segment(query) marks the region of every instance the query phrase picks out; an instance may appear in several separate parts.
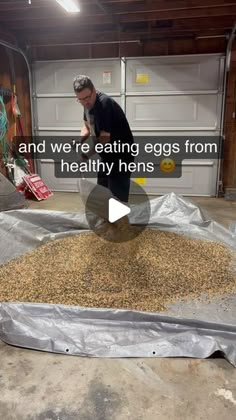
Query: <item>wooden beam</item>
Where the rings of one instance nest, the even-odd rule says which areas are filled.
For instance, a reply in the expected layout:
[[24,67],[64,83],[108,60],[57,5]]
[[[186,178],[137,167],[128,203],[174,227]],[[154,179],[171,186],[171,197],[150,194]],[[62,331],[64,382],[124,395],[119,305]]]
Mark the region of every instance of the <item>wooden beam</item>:
[[[207,9],[203,8],[194,10],[189,10],[186,16],[186,10],[174,11],[150,12],[127,14],[116,16],[116,23],[142,22],[146,21],[179,20],[185,20],[187,21],[193,18],[198,19],[203,19],[231,17],[235,20],[236,16],[236,5],[234,6],[228,6],[223,8],[219,7],[212,9]],[[82,26],[97,24],[101,26],[105,24],[114,23],[113,17],[109,15],[105,15],[87,16],[79,15],[77,16],[72,16],[65,18],[46,19],[42,20],[36,18],[34,19],[16,22],[5,21],[5,23],[10,30],[15,30],[24,31],[28,29],[41,29],[45,30],[45,28],[60,28],[63,30],[68,27],[73,28],[76,30]]]
[[42,44],[64,43],[87,42],[96,41],[131,40],[137,39],[141,40],[164,38],[170,37],[174,38],[178,36],[191,36],[195,37],[200,34],[222,35],[230,32],[233,25],[229,23],[227,25],[222,23],[221,28],[217,28],[201,24],[187,28],[180,27],[168,29],[153,29],[150,31],[146,30],[136,31],[125,31],[119,32],[111,31],[98,31],[91,28],[89,31],[72,32],[68,31],[64,31],[62,35],[61,31],[48,33],[48,31],[37,36],[34,32],[29,36],[21,36],[19,40],[23,45]]
[[1,25],[0,30],[0,39],[4,41],[11,42],[9,43],[17,45],[17,40],[14,34],[15,33],[9,32],[9,30],[3,25]]
[[170,31],[164,30],[166,31],[159,32],[155,31],[151,33],[145,33],[140,36],[138,33],[129,33],[117,34],[113,32],[111,33],[103,34],[91,33],[87,35],[82,34],[76,37],[72,38],[68,36],[64,37],[42,37],[41,39],[33,40],[29,46],[30,50],[32,48],[46,46],[53,47],[61,45],[74,46],[84,43],[109,43],[115,41],[119,42],[130,41],[140,41],[141,43],[152,40],[159,40],[183,38],[190,38],[195,39],[200,36],[212,37],[216,36],[222,36],[223,39],[226,33],[222,30],[218,31],[213,30],[192,32],[191,30],[186,30],[184,31],[180,30]]
[[[145,1],[146,0],[103,0],[102,1],[102,3],[107,4],[111,4],[115,3],[113,4],[120,3],[118,4],[125,3],[136,3]],[[152,2],[154,2],[152,1],[156,2],[159,0],[151,0]],[[148,0],[147,0],[146,1],[147,4],[149,2],[147,1],[151,2]],[[87,0],[83,0],[81,1],[85,1]]]
[[[160,19],[173,19],[165,16],[175,16],[181,15],[188,16],[195,13],[196,16],[217,15],[223,14],[232,7],[235,7],[235,1],[229,0],[225,0],[222,5],[222,0],[199,0],[196,2],[185,0],[175,1],[171,0],[167,2],[163,0],[150,4],[150,6],[138,3],[136,7],[131,3],[129,3],[124,7],[119,4],[111,8],[103,7],[103,13],[97,11],[98,0],[94,3],[95,8],[88,4],[84,5],[80,14],[73,16],[67,14],[62,8],[48,7],[43,7],[39,9],[33,8],[25,3],[26,7],[20,10],[16,13],[7,11],[1,11],[0,18],[0,22],[22,21],[26,22],[29,20],[62,19],[62,18],[69,22],[72,18],[78,18],[85,19],[97,16],[100,19],[103,14],[121,16],[121,19],[135,21],[140,19],[140,13],[143,17],[143,20],[147,20],[151,19],[151,15],[156,14],[152,19],[157,19],[159,14]],[[100,0],[98,4],[102,4]]]
[[127,24],[123,25],[122,30],[118,31],[113,29],[113,24],[108,24],[104,26],[96,25],[88,25],[84,24],[82,27],[78,27],[75,31],[75,27],[71,25],[63,28],[63,32],[59,27],[55,28],[49,27],[40,32],[35,31],[35,29],[31,29],[19,31],[15,31],[16,34],[27,43],[29,43],[34,40],[50,37],[56,39],[60,39],[68,36],[74,39],[81,35],[89,35],[91,32],[97,36],[115,33],[119,33],[121,35],[124,33],[132,33],[136,36],[149,33],[154,33],[156,32],[161,34],[166,31],[191,31],[194,33],[201,30],[226,30],[231,29],[234,23],[234,16],[212,18],[193,19],[186,20],[186,19],[174,21],[172,27],[167,29],[165,28],[155,28],[154,23],[152,27],[145,29],[135,29]]
[[94,2],[98,7],[98,8],[104,12],[104,13],[109,14],[109,9],[105,6],[103,4],[100,0],[94,0]]
[[135,5],[132,3],[123,4],[119,2],[118,3],[110,4],[106,7],[114,14],[122,14],[143,12],[160,11],[190,10],[194,9],[203,8],[210,8],[231,6],[235,6],[235,1],[229,0],[199,0],[195,1],[191,0],[170,0],[168,1],[162,0],[154,2],[154,0],[144,4],[144,2],[140,2]]
[[27,4],[27,0],[19,0],[15,1],[1,1],[0,6],[0,12],[13,12],[21,10],[29,9],[30,8],[31,10],[35,9],[50,8],[51,6],[50,1],[46,0],[33,0],[31,5]]
[[119,16],[120,22],[132,22],[145,20],[147,21],[158,20],[156,21],[165,20],[187,19],[194,18],[200,18],[208,16],[211,17],[216,16],[227,16],[232,15],[236,16],[236,5],[232,6],[228,6],[222,7],[219,6],[212,9],[211,8],[207,9],[203,8],[193,9],[187,10],[189,9],[175,10],[157,11],[137,13],[131,14],[124,14]]

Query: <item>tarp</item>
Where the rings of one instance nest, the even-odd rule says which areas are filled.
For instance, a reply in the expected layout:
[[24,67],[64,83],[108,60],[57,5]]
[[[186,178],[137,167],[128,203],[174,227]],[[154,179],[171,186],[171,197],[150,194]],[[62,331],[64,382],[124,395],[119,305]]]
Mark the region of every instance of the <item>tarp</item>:
[[[167,311],[161,314],[130,310],[97,309],[48,304],[16,303],[0,303],[0,337],[4,342],[18,346],[45,351],[84,356],[107,357],[184,357],[207,358],[216,351],[221,351],[230,363],[236,366],[236,294],[212,298],[211,302],[193,300],[170,305]],[[80,234],[88,230],[88,225],[84,214],[80,213],[28,210],[13,210],[0,213],[0,264],[22,255],[48,241],[71,235]],[[149,227],[180,233],[195,238],[218,241],[236,251],[236,234],[213,221],[209,220],[197,206],[181,196],[171,193],[150,201],[151,212]],[[130,223],[142,224],[146,204],[131,207]]]
[[12,183],[1,173],[0,174],[0,211],[4,211],[9,210],[18,209],[22,208],[27,207],[27,202],[22,192],[16,191],[16,189]]

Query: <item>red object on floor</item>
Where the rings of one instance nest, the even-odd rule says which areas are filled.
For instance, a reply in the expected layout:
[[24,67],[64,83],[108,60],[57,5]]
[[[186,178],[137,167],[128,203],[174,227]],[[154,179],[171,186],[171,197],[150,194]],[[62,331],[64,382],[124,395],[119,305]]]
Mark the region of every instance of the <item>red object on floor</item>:
[[23,177],[23,179],[26,184],[28,188],[34,195],[39,201],[47,199],[50,196],[54,194],[51,191],[37,173],[32,175],[27,175]]

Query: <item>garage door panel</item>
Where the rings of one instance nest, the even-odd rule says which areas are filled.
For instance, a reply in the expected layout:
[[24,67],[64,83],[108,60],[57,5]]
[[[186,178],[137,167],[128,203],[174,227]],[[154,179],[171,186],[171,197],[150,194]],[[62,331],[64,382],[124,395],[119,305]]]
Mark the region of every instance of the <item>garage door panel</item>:
[[133,129],[149,127],[158,128],[164,127],[168,130],[168,127],[180,127],[193,129],[196,128],[204,127],[204,129],[213,129],[217,127],[217,96],[213,95],[190,95],[178,96],[172,95],[174,96],[141,97],[127,97],[127,117]]
[[[56,191],[64,191],[79,192],[79,187],[78,183],[79,175],[78,177],[68,178],[59,178],[55,177],[55,164],[53,161],[44,159],[40,161],[38,165],[38,169],[42,178],[42,179],[47,180],[47,185],[51,190]],[[89,181],[94,183],[95,185],[96,183],[96,179],[95,177],[93,178],[89,178]]]
[[39,171],[42,178],[42,179],[46,180],[48,187],[54,191],[77,191],[77,185],[76,181],[78,181],[74,178],[56,178],[55,175],[55,164],[53,161],[44,159],[38,162],[38,171]]
[[80,123],[79,132],[77,128],[74,129],[72,133],[71,130],[64,131],[60,130],[59,129],[59,133],[57,130],[43,131],[43,130],[38,133],[38,136],[39,134],[41,138],[46,138],[47,140],[47,137],[52,138],[52,137],[60,135],[60,137],[64,138],[65,137],[71,138],[75,138],[76,135],[80,136],[80,130],[82,125]]
[[183,166],[182,171],[182,176],[179,178],[146,178],[142,186],[147,193],[155,195],[168,193],[173,191],[180,194],[193,195],[204,195],[208,196],[215,195],[216,185],[217,164],[213,164],[213,162],[209,160],[209,165],[206,161],[202,166],[201,164],[192,166],[190,165]]
[[127,92],[151,92],[170,91],[174,92],[206,90],[217,90],[219,85],[219,80],[223,78],[220,58],[219,56],[210,56],[206,57],[173,57],[141,59],[127,59]]
[[132,130],[132,131],[134,138],[141,136],[142,137],[151,137],[155,138],[155,136],[158,142],[158,138],[160,138],[172,136],[184,137],[191,136],[199,136],[203,137],[212,136],[216,136],[220,134],[214,130],[210,131],[198,131],[197,133],[193,131],[177,131],[175,132],[166,130],[162,132],[152,131],[141,132],[137,130]]
[[83,61],[80,61],[37,62],[35,62],[35,82],[37,94],[73,93],[73,80],[76,75],[83,74],[89,76],[98,90],[109,92],[120,92],[120,65],[119,60],[93,60],[91,63],[91,60]]
[[37,102],[38,114],[38,125],[45,127],[78,127],[83,119],[83,106],[79,105],[75,98],[38,98]]
[[[38,123],[39,127],[54,127],[61,128],[65,127],[76,128],[81,127],[81,123],[83,120],[83,107],[77,102],[75,98],[37,98],[37,107]],[[115,101],[120,104],[120,97],[114,97]]]

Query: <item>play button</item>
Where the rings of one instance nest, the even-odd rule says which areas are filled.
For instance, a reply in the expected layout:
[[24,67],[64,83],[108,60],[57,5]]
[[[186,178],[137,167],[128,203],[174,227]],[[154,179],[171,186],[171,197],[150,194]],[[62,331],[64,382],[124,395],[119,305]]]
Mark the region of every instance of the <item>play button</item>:
[[102,186],[94,184],[91,180],[81,179],[78,182],[78,188],[83,202],[85,206],[86,219],[90,229],[101,238],[108,241],[119,243],[132,240],[136,237],[145,229],[149,222],[150,214],[150,203],[147,195],[144,189],[132,180],[130,182],[130,189],[129,204],[122,202],[113,195],[109,189]]
[[119,220],[130,213],[130,207],[127,206],[115,199],[111,198],[109,199],[108,214],[108,219],[110,223],[113,223]]

